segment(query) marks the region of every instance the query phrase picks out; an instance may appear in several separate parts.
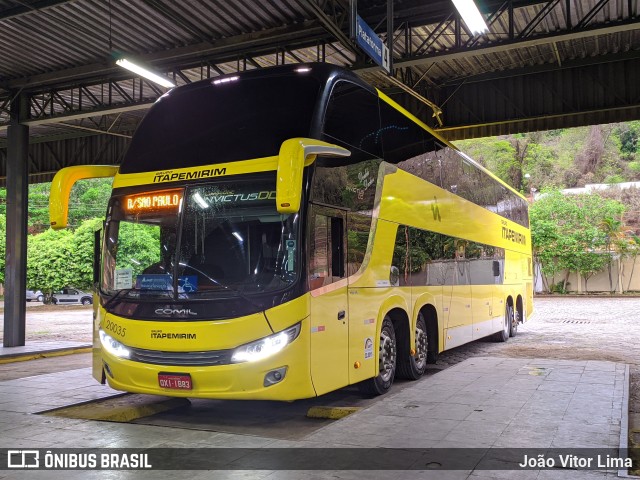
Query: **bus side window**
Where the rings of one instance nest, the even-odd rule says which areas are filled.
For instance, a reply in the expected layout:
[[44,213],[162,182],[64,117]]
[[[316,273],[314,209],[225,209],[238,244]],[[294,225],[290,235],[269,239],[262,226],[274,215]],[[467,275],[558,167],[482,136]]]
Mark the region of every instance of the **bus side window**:
[[327,285],[346,277],[345,273],[344,232],[344,218],[315,213],[311,229],[309,268],[309,289],[313,290]]
[[313,290],[321,287],[328,283],[329,272],[328,231],[328,217],[315,214],[313,218],[310,241],[311,245],[309,263],[309,289]]
[[344,278],[345,276],[344,236],[344,222],[342,218],[334,217],[330,217],[331,240],[330,244],[331,252],[331,271],[332,277]]

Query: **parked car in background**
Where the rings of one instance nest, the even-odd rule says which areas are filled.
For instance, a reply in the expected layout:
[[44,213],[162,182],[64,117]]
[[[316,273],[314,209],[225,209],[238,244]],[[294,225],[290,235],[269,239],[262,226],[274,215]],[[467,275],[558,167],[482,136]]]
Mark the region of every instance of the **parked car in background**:
[[33,291],[35,290],[26,290],[26,300],[27,302],[36,301],[43,302],[44,298],[44,297],[43,293],[39,290]]
[[74,288],[65,288],[60,291],[54,293],[52,297],[52,304],[77,304],[88,305],[92,304],[92,294],[90,293],[84,292]]

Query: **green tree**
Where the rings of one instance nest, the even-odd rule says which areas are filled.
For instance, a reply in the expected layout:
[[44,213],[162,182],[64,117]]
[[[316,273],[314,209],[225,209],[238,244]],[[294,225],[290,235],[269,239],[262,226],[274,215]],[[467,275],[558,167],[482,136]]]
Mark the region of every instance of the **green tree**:
[[74,261],[72,256],[73,234],[70,230],[55,231],[50,229],[40,234],[28,236],[27,274],[27,287],[34,289],[40,289],[49,294],[70,284]]
[[[534,187],[539,190],[541,186],[549,187],[554,186],[559,187],[566,183],[565,179],[559,178],[556,170],[558,161],[557,156],[553,149],[543,144],[530,143],[525,154],[523,165],[523,170],[530,175],[527,187],[529,188]],[[566,185],[570,187],[575,185]]]
[[631,270],[628,281],[626,290],[628,291],[631,289],[631,285],[634,274],[636,261],[638,256],[640,253],[640,236],[636,235],[632,235],[628,241],[622,243],[621,254],[626,257],[632,258],[633,260]]
[[72,260],[67,278],[69,284],[81,289],[88,289],[92,286],[93,272],[94,233],[102,228],[102,218],[94,218],[89,220],[85,220],[73,233],[70,252]]
[[619,140],[620,144],[620,150],[622,154],[630,158],[634,157],[640,147],[640,121],[629,122],[620,124],[614,133]]
[[608,260],[607,265],[611,293],[615,290],[612,277],[612,265],[613,255],[621,249],[620,241],[622,238],[623,234],[621,230],[622,226],[622,221],[614,217],[607,216],[602,218],[599,226],[605,237],[605,248]]
[[[508,140],[495,138],[483,138],[456,142],[457,146],[468,154],[477,161],[490,170],[507,183],[512,184],[513,171],[521,167],[514,144]],[[516,188],[520,188],[519,184]]]
[[50,224],[49,217],[49,203],[50,183],[29,184],[28,205],[28,225],[29,233],[34,234],[41,233],[48,229]]
[[[596,194],[564,195],[557,190],[546,192],[530,209],[533,248],[537,261],[541,266],[544,275],[555,277],[561,270],[566,272],[562,283],[566,286],[570,272],[575,272],[587,279],[592,275],[606,267],[610,258],[607,246],[608,238],[604,218],[621,218],[625,206],[615,200],[605,199]],[[548,290],[548,284],[544,288]]]

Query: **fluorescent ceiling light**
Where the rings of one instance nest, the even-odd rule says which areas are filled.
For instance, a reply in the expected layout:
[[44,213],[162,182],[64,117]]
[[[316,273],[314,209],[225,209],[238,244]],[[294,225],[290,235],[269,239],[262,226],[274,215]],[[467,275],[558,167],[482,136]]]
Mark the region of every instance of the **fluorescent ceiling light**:
[[147,69],[136,64],[124,58],[115,61],[117,65],[135,73],[164,87],[169,88],[176,87],[171,81],[156,74]]
[[473,0],[452,0],[460,15],[470,30],[475,34],[480,34],[488,31],[489,30],[475,3]]
[[243,242],[243,238],[240,234],[240,233],[234,231],[234,232],[231,233],[241,242]]

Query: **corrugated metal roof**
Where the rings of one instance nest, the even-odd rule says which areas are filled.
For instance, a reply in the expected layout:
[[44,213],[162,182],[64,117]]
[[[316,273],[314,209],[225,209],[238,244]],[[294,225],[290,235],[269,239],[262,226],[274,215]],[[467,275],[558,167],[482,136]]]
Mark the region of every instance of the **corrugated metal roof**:
[[[138,79],[126,79],[112,68],[114,50],[152,59],[152,63],[167,73],[180,67],[180,74],[170,73],[178,84],[235,71],[269,66],[284,62],[325,61],[344,66],[360,65],[353,52],[325,31],[307,0],[188,0],[177,2],[166,0],[76,0],[43,2],[47,7],[30,10],[28,5],[43,5],[36,1],[0,0],[0,102],[10,94],[2,91],[2,86],[31,89],[36,79],[41,78],[35,93],[47,115],[62,114],[68,106],[77,109],[91,108],[108,96],[112,105],[148,104],[161,94]],[[449,0],[398,0],[394,3],[398,41],[394,45],[394,56],[398,65],[409,57],[422,56],[424,61],[406,67],[413,81],[409,84],[426,96],[435,88],[493,72],[502,72],[640,50],[640,30],[636,27],[611,33],[571,37],[580,21],[599,4],[598,0],[570,0],[571,16],[567,19],[566,2],[514,1],[512,29],[516,38],[522,34],[534,39],[560,32],[567,38],[528,45],[515,42],[509,49],[482,48],[509,40],[509,11],[505,9],[495,16],[505,2],[489,0],[482,3],[491,14],[490,32],[476,39],[462,33],[456,46],[454,16],[445,21],[452,8]],[[586,26],[594,27],[627,21],[638,22],[638,0],[610,0],[593,14]],[[93,119],[64,120],[65,125],[32,127],[31,136],[45,138],[88,128],[105,129],[112,116],[103,118],[99,114]],[[384,36],[386,1],[359,0],[358,6],[362,15]],[[122,114],[109,131],[128,134],[143,114],[143,110]],[[378,88],[394,88],[393,84],[382,71],[364,70],[360,74]],[[294,32],[295,41],[256,46],[256,40],[281,31]],[[324,12],[344,12],[347,1],[323,2]],[[48,85],[54,86],[64,82],[69,88],[57,92],[55,101],[48,101]],[[230,45],[223,53],[207,53],[207,46],[214,50],[221,44]],[[194,54],[176,56],[177,49],[193,48]],[[448,52],[464,50],[467,45],[468,53],[449,58]],[[541,12],[549,10],[539,23],[529,25]],[[0,110],[0,124],[8,122],[8,113]],[[403,41],[403,28],[410,25],[410,37]],[[109,88],[105,80],[118,80],[117,88]],[[0,127],[0,143],[7,132]],[[32,115],[41,114],[34,108]]]

